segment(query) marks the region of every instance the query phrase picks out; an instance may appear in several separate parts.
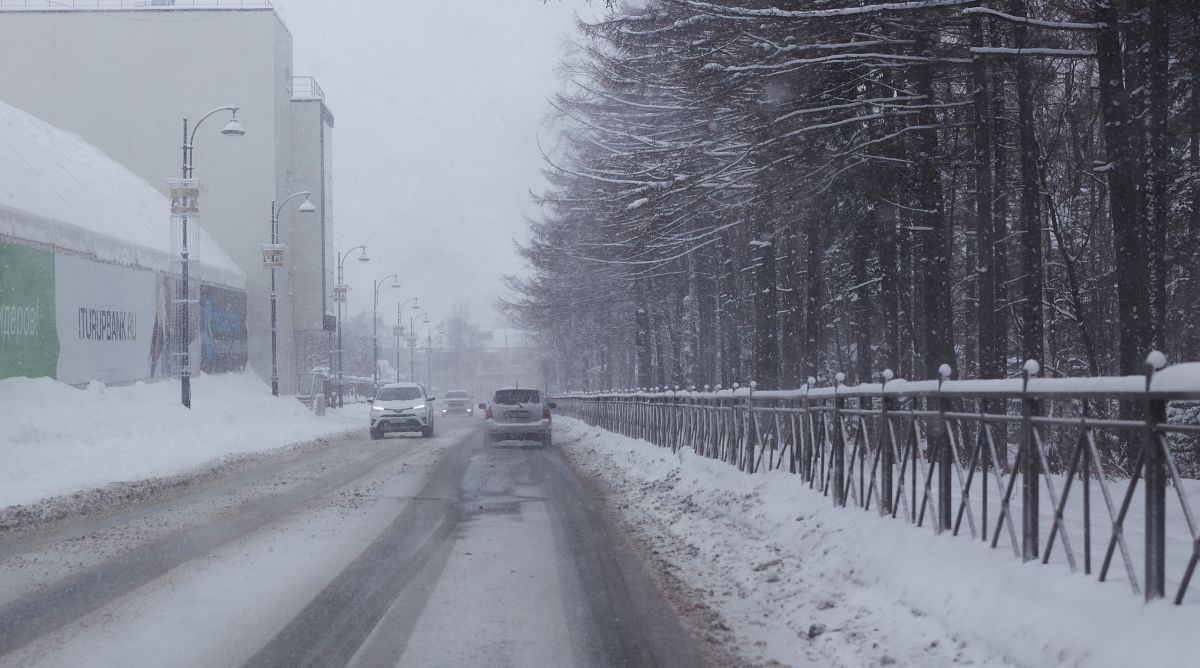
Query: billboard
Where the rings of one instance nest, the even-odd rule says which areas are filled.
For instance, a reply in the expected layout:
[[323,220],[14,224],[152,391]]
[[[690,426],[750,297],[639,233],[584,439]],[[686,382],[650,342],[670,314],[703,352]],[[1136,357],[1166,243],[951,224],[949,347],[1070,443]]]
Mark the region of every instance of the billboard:
[[[42,250],[28,246],[0,241],[0,377],[49,377],[77,386],[95,379],[109,384],[178,375],[176,281],[170,276],[149,270],[94,261],[85,257]],[[247,367],[246,295],[243,291],[194,282],[190,288],[191,298],[189,337],[192,369],[208,373],[240,371]]]
[[240,291],[204,284],[199,290],[200,312],[200,370],[205,373],[219,373],[243,370],[247,364],[246,294]]
[[150,271],[96,262],[81,257],[59,254],[55,264],[55,306],[59,346],[56,378],[62,382],[78,384],[90,381],[118,382],[149,378],[151,374],[154,331],[158,298],[157,275]]
[[0,378],[16,376],[38,377],[55,376],[59,345],[55,324],[55,257],[53,253],[24,246],[0,242]]

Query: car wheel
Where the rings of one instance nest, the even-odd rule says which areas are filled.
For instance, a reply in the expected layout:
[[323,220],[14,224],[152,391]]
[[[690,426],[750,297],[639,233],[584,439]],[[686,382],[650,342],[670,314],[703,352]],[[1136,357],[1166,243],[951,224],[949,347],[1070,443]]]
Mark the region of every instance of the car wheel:
[[378,440],[382,438],[383,434],[375,429],[370,429],[370,436],[372,440]]
[[552,446],[552,435],[548,433],[543,436],[541,440],[543,447],[548,447]]
[[490,447],[495,444],[495,440],[492,434],[486,432],[483,439],[485,447]]
[[433,426],[428,426],[430,427],[423,428],[421,432],[424,438],[430,438],[434,435],[434,430]]

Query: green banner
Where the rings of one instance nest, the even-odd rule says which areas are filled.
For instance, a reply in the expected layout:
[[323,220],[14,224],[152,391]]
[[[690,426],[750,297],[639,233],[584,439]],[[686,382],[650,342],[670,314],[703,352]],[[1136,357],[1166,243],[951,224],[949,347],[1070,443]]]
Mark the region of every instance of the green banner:
[[17,376],[36,377],[54,377],[57,369],[59,345],[56,327],[54,253],[18,245],[0,242],[0,378]]

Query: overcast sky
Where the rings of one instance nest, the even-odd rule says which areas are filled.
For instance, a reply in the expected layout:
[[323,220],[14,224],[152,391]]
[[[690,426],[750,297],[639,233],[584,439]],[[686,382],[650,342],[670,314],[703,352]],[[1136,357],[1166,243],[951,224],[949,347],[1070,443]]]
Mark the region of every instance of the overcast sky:
[[335,251],[367,243],[370,263],[346,261],[346,282],[350,284],[349,313],[370,310],[373,280],[396,272],[402,277],[403,289],[381,291],[380,314],[394,322],[397,299],[417,295],[434,322],[449,317],[457,303],[469,303],[472,319],[487,328],[498,323],[492,304],[502,290],[500,276],[524,270],[513,250],[513,239],[524,239],[527,231],[521,215],[536,212],[527,194],[542,185],[537,137],[546,133],[547,98],[560,88],[559,65],[573,32],[576,13],[590,18],[597,9],[583,0],[275,0],[274,4],[293,34],[294,73],[317,77],[336,122],[333,132]]

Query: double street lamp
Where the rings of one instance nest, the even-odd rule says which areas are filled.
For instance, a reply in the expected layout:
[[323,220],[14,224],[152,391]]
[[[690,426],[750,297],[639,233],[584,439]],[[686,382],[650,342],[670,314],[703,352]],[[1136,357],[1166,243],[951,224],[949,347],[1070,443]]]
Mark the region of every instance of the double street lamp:
[[286,245],[279,242],[278,231],[279,215],[288,201],[301,196],[306,197],[297,210],[302,213],[313,213],[317,209],[308,198],[310,191],[301,191],[285,197],[276,208],[276,202],[272,199],[271,208],[271,243],[262,245],[263,265],[270,270],[270,294],[271,362],[272,366],[271,379],[272,395],[279,396],[279,383],[277,363],[277,306],[276,269],[283,266]]
[[342,328],[342,305],[346,302],[349,288],[344,282],[343,273],[345,260],[356,250],[360,250],[360,256],[356,259],[360,262],[367,262],[371,259],[367,256],[365,245],[359,245],[351,248],[343,253],[339,252],[337,260],[337,282],[334,287],[334,300],[337,305],[337,361],[338,383],[338,407],[343,406],[343,357]]
[[386,280],[392,279],[391,288],[400,288],[399,275],[393,274],[376,281],[374,286],[373,326],[373,357],[372,361],[373,369],[373,380],[376,387],[379,383],[378,372],[378,338],[377,334],[379,295],[379,289]]
[[241,137],[246,133],[236,118],[238,106],[226,105],[212,110],[203,115],[189,131],[188,119],[183,117],[183,135],[181,179],[167,180],[170,187],[172,222],[179,222],[181,292],[175,302],[178,312],[179,362],[181,381],[181,402],[186,408],[191,408],[190,360],[189,347],[190,331],[190,307],[189,268],[191,258],[188,246],[188,229],[189,217],[195,219],[199,216],[198,200],[200,187],[198,181],[193,178],[193,149],[196,132],[204,121],[215,114],[225,111],[231,111],[231,118],[221,131],[224,136]]

